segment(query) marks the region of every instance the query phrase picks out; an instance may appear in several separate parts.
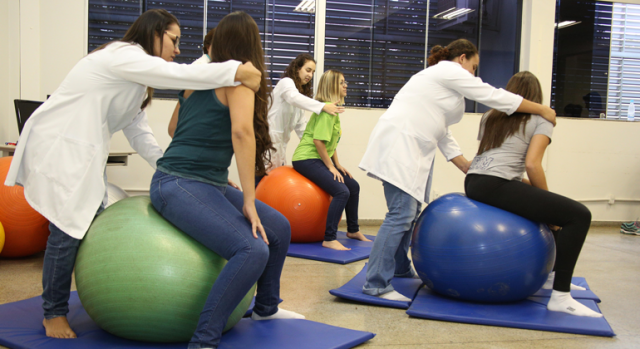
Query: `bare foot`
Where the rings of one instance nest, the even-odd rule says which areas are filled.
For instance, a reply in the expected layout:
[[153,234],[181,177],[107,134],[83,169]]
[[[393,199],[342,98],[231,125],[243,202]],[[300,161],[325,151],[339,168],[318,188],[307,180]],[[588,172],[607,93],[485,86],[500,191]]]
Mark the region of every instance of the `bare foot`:
[[336,250],[351,250],[351,249],[346,247],[336,240],[332,240],[334,241],[323,241],[322,246],[328,248]]
[[66,317],[65,316],[61,316],[50,319],[43,319],[43,325],[45,328],[47,337],[58,338],[77,338],[77,336],[73,330],[71,329]]
[[349,232],[346,234],[348,238],[354,239],[362,241],[370,242],[373,240],[368,239],[365,235],[358,231],[359,232],[351,233]]

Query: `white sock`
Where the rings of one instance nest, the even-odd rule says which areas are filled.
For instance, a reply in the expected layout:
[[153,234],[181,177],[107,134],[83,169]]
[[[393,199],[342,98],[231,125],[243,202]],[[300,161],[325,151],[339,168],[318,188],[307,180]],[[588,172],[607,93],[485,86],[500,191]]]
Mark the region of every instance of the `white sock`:
[[395,301],[398,301],[411,302],[411,299],[408,298],[394,290],[394,291],[389,292],[381,295],[377,295],[377,297]]
[[254,312],[253,312],[251,316],[252,320],[261,320],[284,319],[305,319],[305,316],[302,315],[297,313],[279,308],[277,312],[272,315],[268,316],[260,316]]
[[598,318],[603,316],[603,315],[592,310],[580,303],[575,300],[571,297],[570,292],[562,292],[553,290],[548,304],[547,309],[551,311],[556,311],[578,316],[594,317]]
[[[553,287],[554,280],[555,276],[555,272],[551,272],[548,277],[547,281],[545,283],[542,287],[542,289],[552,289]],[[570,290],[579,290],[583,291],[587,289],[585,288],[577,285],[571,284],[570,286]]]

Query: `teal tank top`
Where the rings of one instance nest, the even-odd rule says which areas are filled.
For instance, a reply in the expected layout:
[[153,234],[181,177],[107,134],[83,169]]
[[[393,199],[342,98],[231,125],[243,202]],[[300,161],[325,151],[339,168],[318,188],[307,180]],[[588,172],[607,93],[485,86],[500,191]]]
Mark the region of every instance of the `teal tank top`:
[[172,141],[162,158],[157,161],[158,170],[175,176],[192,179],[220,186],[226,186],[228,182],[228,170],[234,153],[231,135],[231,124],[229,108],[219,101],[214,90],[206,90],[202,91],[194,91],[188,98],[184,100],[184,91],[179,94],[180,107],[178,123]]

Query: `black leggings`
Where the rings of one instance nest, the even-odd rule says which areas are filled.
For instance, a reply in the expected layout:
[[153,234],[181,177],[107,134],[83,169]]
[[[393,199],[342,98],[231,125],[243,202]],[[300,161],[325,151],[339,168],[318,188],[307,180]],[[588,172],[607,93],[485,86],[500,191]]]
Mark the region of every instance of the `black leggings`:
[[556,242],[556,254],[555,277],[553,289],[562,292],[569,292],[573,272],[591,223],[591,214],[587,207],[580,203],[560,195],[534,187],[519,181],[505,179],[488,175],[471,174],[466,176],[465,183],[465,191],[467,196],[472,199],[510,212],[534,221],[563,227],[560,231],[554,234]]

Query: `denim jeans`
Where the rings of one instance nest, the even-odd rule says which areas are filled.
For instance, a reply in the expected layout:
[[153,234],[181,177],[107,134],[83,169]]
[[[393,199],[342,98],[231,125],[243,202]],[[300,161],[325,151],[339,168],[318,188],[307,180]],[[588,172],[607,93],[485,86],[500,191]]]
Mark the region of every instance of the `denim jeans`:
[[391,184],[383,181],[383,185],[388,211],[375,239],[369,259],[365,283],[363,287],[363,293],[376,296],[390,292],[394,290],[390,282],[394,276],[399,277],[412,277],[416,274],[412,267],[408,254],[413,228],[421,210],[421,202],[417,200],[402,190]]
[[[43,302],[44,318],[49,319],[62,316],[66,316],[69,311],[68,302],[70,295],[70,290],[74,266],[81,240],[72,237],[65,233],[52,223],[49,223],[50,234],[48,238],[43,264],[43,274],[42,278],[43,288],[42,296]],[[96,214],[97,217],[105,208],[101,205]]]
[[256,208],[270,244],[264,243],[258,231],[258,239],[253,237],[251,224],[242,213],[243,205],[243,192],[229,186],[217,186],[156,171],[151,182],[150,194],[152,203],[162,216],[187,234],[228,261],[212,287],[200,316],[198,325],[189,345],[189,349],[216,348],[219,344],[222,332],[229,316],[257,281],[257,293],[253,311],[262,316],[273,315],[278,309],[281,274],[290,240],[290,225],[286,218],[278,212],[265,204],[256,200]]
[[360,187],[356,180],[343,173],[344,183],[334,180],[334,176],[320,159],[307,159],[309,160],[294,161],[293,164],[294,169],[317,185],[326,192],[333,197],[329,207],[327,216],[324,241],[331,241],[336,240],[338,225],[341,219],[343,211],[346,211],[347,225],[347,231],[354,233],[359,231],[358,216],[359,194]]

